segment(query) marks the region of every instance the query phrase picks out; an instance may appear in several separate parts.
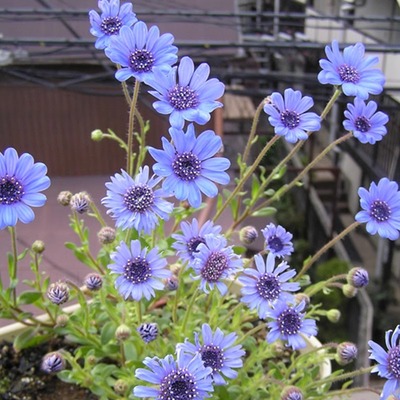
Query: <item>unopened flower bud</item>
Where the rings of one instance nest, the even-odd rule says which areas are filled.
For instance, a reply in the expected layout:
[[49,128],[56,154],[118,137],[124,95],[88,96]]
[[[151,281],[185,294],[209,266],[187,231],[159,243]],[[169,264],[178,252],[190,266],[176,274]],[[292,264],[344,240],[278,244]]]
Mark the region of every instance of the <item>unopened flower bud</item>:
[[302,391],[298,388],[294,386],[289,386],[285,388],[284,389],[281,394],[281,400],[303,400],[304,398]]
[[97,357],[92,354],[86,357],[86,362],[90,365],[95,365],[97,362]]
[[295,300],[296,304],[298,304],[304,301],[305,307],[306,310],[309,306],[311,302],[311,300],[309,296],[306,294],[301,292],[295,294]]
[[72,198],[72,193],[69,191],[61,191],[58,196],[57,198],[57,202],[62,205],[64,206],[68,206],[70,204],[71,196]]
[[97,236],[101,244],[109,244],[113,243],[116,237],[116,231],[114,228],[106,226],[107,227],[102,227],[100,230],[97,234]]
[[45,245],[43,241],[39,240],[35,240],[31,247],[34,252],[38,254],[39,254],[43,253],[45,249]]
[[256,240],[258,236],[258,232],[256,228],[253,226],[246,226],[241,229],[239,233],[239,237],[241,242],[247,245],[251,244],[252,243]]
[[333,323],[337,323],[340,319],[341,315],[341,313],[339,310],[335,309],[331,309],[327,311],[327,317],[329,321]]
[[103,132],[99,129],[97,129],[91,132],[91,139],[98,142],[102,140],[104,136]]
[[166,290],[173,291],[177,289],[179,284],[178,278],[174,275],[172,275],[172,276],[164,280]]
[[118,379],[114,384],[114,390],[117,394],[122,395],[124,395],[128,389],[129,387],[128,383],[124,380],[122,379]]
[[362,288],[368,285],[369,281],[369,277],[368,273],[364,268],[358,267],[354,267],[348,272],[347,277],[347,283],[355,287],[356,288]]
[[90,206],[91,200],[90,195],[86,192],[80,192],[76,194],[75,194],[71,197],[70,204],[71,210],[78,212],[80,214],[82,214],[88,211]]
[[181,202],[181,206],[185,209],[187,210],[190,209],[190,205],[188,201],[185,200]]
[[41,370],[46,373],[56,373],[62,371],[65,367],[65,362],[64,358],[61,353],[57,352],[54,352],[46,354],[42,360],[41,366]]
[[69,288],[67,284],[59,281],[55,283],[52,283],[48,288],[47,292],[47,296],[52,303],[55,304],[59,305],[64,303],[68,301],[69,297]]
[[103,282],[103,278],[97,273],[89,273],[84,279],[84,284],[87,288],[88,289],[92,291],[96,291],[100,289],[102,286]]
[[61,314],[57,316],[56,321],[56,326],[59,327],[65,327],[67,324],[69,320],[69,316],[66,314]]
[[123,324],[116,329],[115,336],[119,341],[124,341],[128,339],[131,335],[131,330],[127,325]]
[[148,343],[156,339],[158,335],[158,327],[156,323],[142,323],[137,330],[139,334],[145,343]]
[[343,293],[346,297],[351,298],[355,297],[358,291],[353,285],[348,284],[344,284],[342,288]]
[[336,356],[336,360],[340,365],[344,365],[348,364],[357,358],[358,352],[356,345],[350,342],[344,342],[340,344],[339,344],[337,348]]
[[172,264],[170,267],[171,272],[175,275],[179,275],[179,273],[182,267],[181,264]]

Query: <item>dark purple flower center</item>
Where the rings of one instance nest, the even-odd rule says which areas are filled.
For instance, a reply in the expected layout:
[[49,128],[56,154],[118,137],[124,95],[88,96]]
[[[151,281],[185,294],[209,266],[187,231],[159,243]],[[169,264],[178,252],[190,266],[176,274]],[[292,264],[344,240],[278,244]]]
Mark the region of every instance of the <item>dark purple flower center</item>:
[[223,253],[219,252],[213,252],[209,256],[205,265],[201,271],[201,274],[204,279],[209,282],[216,282],[220,278],[222,274],[228,267],[228,259]]
[[389,219],[391,214],[391,210],[388,204],[384,201],[378,200],[376,200],[371,204],[370,209],[370,214],[373,218],[379,222],[383,222],[388,220]]
[[175,85],[175,87],[171,89],[168,93],[168,99],[171,105],[177,110],[184,110],[197,107],[199,103],[198,97],[196,92],[188,86],[183,87],[179,85]]
[[124,278],[134,284],[138,284],[148,281],[152,275],[151,272],[152,272],[148,262],[143,258],[137,255],[133,260],[129,259],[124,267]]
[[138,72],[147,72],[151,71],[155,61],[154,57],[152,53],[145,49],[136,49],[135,51],[130,54],[129,61],[130,67],[133,71]]
[[8,205],[16,203],[20,201],[24,194],[23,187],[19,181],[14,177],[10,177],[7,175],[0,179],[0,204],[4,204]]
[[224,354],[220,347],[210,344],[208,345],[203,345],[200,350],[202,360],[205,367],[211,367],[214,373],[219,371],[223,368],[224,362]]
[[358,83],[360,79],[359,73],[358,73],[357,69],[353,67],[346,64],[342,64],[338,69],[338,73],[341,80],[346,83]]
[[122,26],[122,22],[120,18],[117,16],[111,17],[113,16],[109,16],[109,17],[104,18],[101,23],[101,29],[105,34],[110,35],[118,34]]
[[277,319],[277,323],[279,327],[281,334],[290,335],[294,335],[298,333],[301,327],[302,323],[302,319],[299,313],[294,309],[289,307],[281,313]]
[[193,399],[198,397],[198,391],[196,381],[193,375],[188,372],[186,368],[181,368],[174,370],[164,377],[161,382],[158,397],[159,400],[188,400]]
[[185,152],[181,154],[177,154],[172,164],[172,168],[175,174],[181,179],[185,181],[191,181],[196,179],[200,175],[201,171],[201,162],[197,156],[191,152]]
[[388,366],[387,366],[390,373],[393,374],[396,379],[400,379],[400,346],[396,346],[396,347],[391,348],[388,353]]
[[124,202],[129,211],[141,213],[145,212],[153,205],[154,201],[154,194],[151,188],[144,184],[140,184],[131,187],[127,190],[124,196]]
[[268,301],[272,301],[276,300],[279,296],[281,292],[280,282],[274,274],[267,273],[260,277],[256,285],[256,289],[261,297]]
[[300,121],[300,116],[297,112],[288,110],[284,110],[280,115],[282,124],[287,128],[291,129],[295,128],[299,125]]
[[198,236],[190,239],[187,243],[187,249],[190,255],[193,257],[193,253],[197,253],[198,251],[197,249],[200,244],[205,243],[205,239],[199,236]]
[[355,124],[356,130],[357,130],[364,133],[368,131],[371,127],[371,125],[369,121],[370,120],[363,116],[361,116],[356,119]]
[[280,252],[283,248],[284,246],[282,241],[278,236],[274,235],[275,236],[271,236],[268,241],[268,245],[272,252]]

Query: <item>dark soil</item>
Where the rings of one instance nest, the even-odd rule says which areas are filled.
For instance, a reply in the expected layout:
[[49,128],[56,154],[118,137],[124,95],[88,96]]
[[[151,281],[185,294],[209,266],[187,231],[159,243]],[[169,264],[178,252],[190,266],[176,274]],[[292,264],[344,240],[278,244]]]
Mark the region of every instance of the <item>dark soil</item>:
[[67,345],[60,343],[50,342],[43,345],[16,353],[11,344],[7,343],[0,344],[0,400],[52,400],[56,399],[63,400],[97,400],[98,398],[86,390],[73,385],[62,382],[56,376],[43,373],[40,369],[42,357],[47,353],[66,346]]

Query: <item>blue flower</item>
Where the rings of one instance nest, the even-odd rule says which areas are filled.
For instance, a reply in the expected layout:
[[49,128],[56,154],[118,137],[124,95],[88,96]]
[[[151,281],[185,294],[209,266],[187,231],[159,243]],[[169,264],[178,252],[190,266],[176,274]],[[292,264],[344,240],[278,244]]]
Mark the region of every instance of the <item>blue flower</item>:
[[46,176],[47,168],[43,163],[34,163],[33,157],[27,153],[22,154],[20,157],[14,148],[7,148],[4,152],[4,154],[0,153],[0,230],[10,226],[15,226],[18,220],[26,224],[32,222],[36,216],[30,207],[40,207],[44,205],[46,201],[46,196],[40,192],[46,189],[50,186],[50,179]]
[[207,63],[203,63],[195,70],[193,60],[188,57],[183,57],[180,62],[179,67],[173,67],[166,74],[163,69],[154,68],[154,75],[144,81],[156,91],[148,91],[159,100],[153,103],[153,107],[161,114],[170,114],[169,119],[171,126],[182,129],[185,121],[191,121],[203,125],[210,120],[210,113],[217,108],[222,107],[222,103],[215,101],[223,96],[225,85],[216,78],[208,79],[210,72],[210,68]]
[[233,251],[232,246],[226,247],[227,243],[226,239],[220,235],[216,236],[210,234],[205,236],[205,243],[200,244],[197,248],[198,251],[195,256],[195,259],[191,265],[196,274],[193,278],[196,280],[201,278],[200,287],[205,293],[209,293],[207,286],[211,289],[213,289],[215,285],[223,296],[227,292],[227,287],[223,280],[228,278],[242,270],[243,261]]
[[111,178],[111,182],[106,183],[107,191],[107,196],[102,199],[101,203],[110,209],[106,212],[116,220],[116,226],[125,230],[130,228],[134,228],[138,231],[143,230],[146,234],[151,232],[158,223],[158,217],[164,220],[168,220],[169,216],[173,209],[173,204],[168,202],[162,198],[165,194],[162,189],[154,190],[154,187],[160,182],[161,178],[149,178],[149,167],[145,165],[134,179],[122,169],[121,174],[116,174]]
[[399,398],[400,392],[400,345],[398,344],[398,340],[400,333],[400,325],[397,325],[394,331],[390,330],[386,332],[385,341],[388,351],[386,351],[378,344],[371,340],[368,343],[370,347],[369,353],[371,353],[369,358],[377,361],[378,363],[371,372],[377,372],[379,376],[388,380],[384,385],[380,398],[382,400],[387,400],[391,394]]
[[116,279],[115,286],[121,295],[126,299],[130,298],[137,301],[141,300],[144,296],[148,300],[155,295],[154,289],[161,290],[165,288],[162,279],[171,277],[171,271],[166,268],[167,263],[166,259],[161,257],[156,247],[147,252],[147,248],[142,249],[139,240],[132,240],[129,247],[125,242],[121,241],[115,252],[111,253],[111,259],[114,263],[107,266],[111,273],[120,275]]
[[377,185],[372,181],[368,192],[365,188],[359,188],[358,193],[360,197],[360,205],[363,210],[358,212],[355,217],[355,220],[362,223],[367,223],[366,228],[371,235],[378,233],[381,237],[395,240],[399,238],[400,222],[400,194],[397,183],[386,178],[381,178]]
[[283,257],[291,254],[294,249],[291,240],[293,236],[291,233],[286,231],[283,227],[279,225],[277,226],[272,223],[270,223],[263,229],[260,231],[264,234],[266,249],[270,252],[277,257]]
[[380,94],[383,90],[383,86],[385,82],[385,77],[379,69],[372,69],[371,66],[378,63],[378,57],[365,57],[365,46],[361,43],[356,43],[355,45],[346,47],[341,54],[338,43],[335,39],[330,47],[326,45],[325,52],[328,60],[324,59],[320,60],[320,65],[322,70],[318,75],[319,82],[323,84],[342,85],[342,91],[348,96],[355,96],[361,99],[366,100],[370,94]]
[[231,368],[241,368],[243,365],[242,357],[246,354],[241,345],[232,346],[237,338],[237,333],[231,333],[225,336],[221,329],[217,328],[214,333],[208,324],[202,324],[202,344],[199,339],[199,335],[195,332],[195,344],[193,344],[186,339],[184,343],[177,344],[177,349],[194,356],[199,353],[205,367],[212,367],[212,379],[216,385],[225,385],[226,383],[222,375],[226,376],[227,378],[234,379],[237,377],[237,372]]
[[344,128],[349,131],[352,131],[354,136],[363,144],[368,143],[373,144],[377,141],[380,141],[387,132],[385,125],[389,119],[387,115],[380,111],[376,112],[377,108],[377,104],[373,101],[369,101],[367,104],[362,100],[355,98],[354,101],[354,105],[349,103],[344,114],[347,119],[343,123]]
[[243,286],[241,290],[243,296],[240,300],[249,306],[250,309],[257,309],[260,319],[265,319],[274,304],[279,301],[293,302],[294,298],[293,294],[289,293],[300,289],[299,283],[295,282],[286,282],[296,275],[296,271],[292,269],[288,270],[290,266],[285,262],[281,262],[275,269],[275,257],[272,253],[268,253],[266,263],[260,254],[256,254],[254,258],[256,269],[252,268],[245,269],[239,279]]
[[203,132],[196,138],[193,124],[189,124],[186,134],[183,130],[172,128],[169,129],[173,144],[168,142],[166,138],[162,137],[163,150],[156,149],[151,147],[148,150],[151,155],[157,162],[153,167],[154,173],[162,177],[166,177],[162,185],[164,190],[168,193],[173,193],[178,200],[188,200],[189,204],[194,207],[199,207],[201,204],[201,192],[210,197],[215,197],[218,193],[218,189],[214,182],[225,185],[229,183],[230,177],[225,171],[230,167],[230,161],[226,158],[213,156],[222,148],[222,139],[211,130],[207,130]]
[[190,262],[194,260],[195,255],[198,251],[197,249],[199,244],[205,243],[205,235],[209,234],[218,235],[221,231],[222,227],[218,225],[214,225],[212,221],[208,220],[200,227],[198,222],[196,218],[194,218],[191,223],[183,221],[180,226],[181,226],[182,234],[173,234],[172,236],[176,241],[172,246],[177,252],[182,260]]
[[172,45],[174,38],[172,34],[165,34],[161,35],[157,26],[152,26],[149,30],[144,22],[140,21],[130,28],[125,26],[121,28],[119,35],[111,37],[108,47],[105,49],[105,53],[113,62],[118,64],[122,67],[115,73],[115,77],[122,82],[133,76],[137,81],[143,81],[145,76],[151,75],[154,67],[169,67],[176,62],[178,48]]
[[164,359],[146,357],[143,362],[149,369],[138,368],[135,373],[136,378],[149,382],[153,385],[158,385],[158,387],[136,386],[133,391],[134,396],[148,398],[185,400],[190,398],[190,400],[200,400],[210,397],[210,393],[213,389],[211,377],[212,369],[204,366],[200,355],[193,357],[178,350],[177,353],[177,360],[174,359],[172,355],[167,355]]
[[305,319],[305,314],[300,312],[305,308],[305,302],[303,301],[294,306],[287,305],[285,302],[278,302],[270,312],[268,316],[274,319],[266,324],[271,329],[267,335],[267,339],[268,343],[272,343],[279,339],[286,341],[293,350],[297,350],[305,347],[306,343],[302,335],[311,336],[315,336],[317,333],[316,322],[312,319]]
[[142,323],[137,329],[137,331],[142,339],[145,343],[148,343],[155,340],[157,338],[158,334],[158,327],[156,323]]
[[264,110],[269,116],[268,120],[275,129],[276,134],[284,137],[289,143],[295,143],[299,140],[306,140],[308,137],[307,131],[316,131],[320,129],[320,118],[316,113],[310,112],[304,112],[311,108],[314,104],[312,98],[308,96],[302,97],[301,91],[295,91],[289,88],[284,91],[284,97],[279,93],[272,93],[271,97],[271,103],[264,105]]
[[120,0],[99,0],[98,6],[102,12],[100,16],[94,9],[89,12],[89,18],[91,26],[90,33],[97,38],[94,46],[98,49],[104,49],[108,46],[110,38],[114,35],[118,35],[120,30],[124,26],[132,26],[137,20],[136,15],[132,10],[132,3],[125,3],[120,7]]

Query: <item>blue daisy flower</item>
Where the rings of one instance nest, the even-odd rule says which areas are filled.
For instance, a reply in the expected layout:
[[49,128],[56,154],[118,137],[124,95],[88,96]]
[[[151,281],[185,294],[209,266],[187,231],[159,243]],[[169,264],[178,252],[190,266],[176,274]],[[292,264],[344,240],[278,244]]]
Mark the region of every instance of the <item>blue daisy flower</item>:
[[162,137],[163,150],[156,149],[150,146],[148,151],[157,162],[153,167],[154,174],[167,178],[163,181],[162,187],[168,193],[173,193],[178,200],[188,200],[190,205],[197,208],[201,205],[201,192],[210,197],[215,197],[218,193],[218,189],[214,182],[225,185],[229,183],[230,177],[225,171],[230,167],[230,161],[225,157],[213,157],[222,148],[222,139],[211,130],[207,130],[203,132],[196,138],[194,124],[189,124],[186,134],[183,130],[172,128],[168,129],[173,143],[168,142],[166,138]]
[[160,36],[159,28],[153,25],[149,30],[144,22],[139,21],[132,27],[122,27],[118,35],[111,37],[108,47],[105,49],[105,53],[110,60],[122,67],[115,74],[116,79],[122,82],[133,76],[137,81],[143,81],[145,76],[151,75],[154,67],[169,67],[177,61],[177,47],[172,45],[174,39],[173,35],[168,33]]
[[363,144],[367,143],[374,144],[378,141],[382,140],[383,136],[385,136],[387,132],[385,125],[389,119],[387,115],[381,111],[376,112],[377,108],[377,103],[373,101],[369,101],[367,104],[362,100],[356,97],[354,100],[354,105],[350,103],[347,106],[347,110],[343,113],[347,119],[343,121],[343,125],[346,130],[352,131],[354,136]]
[[274,256],[283,258],[282,257],[290,255],[294,250],[292,242],[293,235],[281,226],[270,223],[263,229],[260,231],[264,234],[266,249],[271,252]]
[[190,355],[178,350],[176,361],[172,355],[168,355],[162,359],[155,357],[146,357],[143,362],[149,369],[138,368],[135,373],[136,378],[149,382],[154,385],[158,385],[158,387],[138,386],[134,387],[133,394],[138,397],[163,399],[200,400],[210,397],[210,393],[214,390],[211,377],[212,369],[209,367],[205,367],[199,354],[194,357]]
[[98,49],[104,49],[108,46],[110,38],[114,35],[118,35],[123,26],[131,27],[137,20],[136,15],[132,10],[132,3],[125,3],[120,7],[120,0],[99,0],[98,6],[102,12],[100,16],[94,9],[89,12],[89,18],[91,26],[90,33],[97,38],[94,46]]
[[205,243],[200,244],[197,248],[194,261],[191,266],[197,275],[192,278],[196,280],[200,278],[200,287],[205,293],[209,293],[208,287],[212,290],[215,285],[223,296],[227,290],[227,286],[223,280],[228,278],[242,270],[242,266],[243,262],[238,255],[234,253],[232,246],[227,247],[227,240],[221,235],[216,236],[210,234],[205,236]]
[[155,295],[154,289],[159,290],[165,289],[162,280],[171,276],[171,271],[165,267],[168,265],[166,259],[161,257],[157,248],[153,248],[149,252],[147,248],[141,248],[140,240],[132,240],[129,247],[125,242],[121,241],[115,252],[110,256],[113,263],[108,265],[108,269],[114,274],[118,274],[115,283],[116,288],[122,296],[126,299],[130,298],[137,301],[141,300],[144,296],[148,300]]
[[379,62],[378,57],[365,57],[365,46],[361,43],[356,43],[355,45],[346,47],[341,54],[338,43],[335,39],[330,46],[325,46],[325,52],[328,60],[324,59],[319,61],[322,70],[318,75],[318,79],[320,83],[342,86],[342,91],[348,96],[356,96],[365,101],[371,94],[377,95],[381,93],[385,82],[385,78],[382,72],[378,69],[370,68]]
[[202,324],[202,344],[199,338],[198,333],[194,333],[195,341],[195,345],[186,339],[184,343],[178,343],[176,348],[193,356],[200,354],[205,367],[212,367],[212,377],[215,385],[225,385],[226,383],[222,375],[230,379],[235,379],[238,373],[232,368],[240,368],[244,365],[241,358],[245,355],[245,351],[243,350],[241,345],[233,345],[237,338],[237,333],[231,333],[226,335],[218,328],[213,332],[208,324]]
[[239,277],[239,281],[243,286],[241,290],[242,296],[241,301],[249,306],[250,309],[256,309],[260,318],[265,319],[274,304],[279,301],[293,302],[294,298],[292,292],[297,291],[301,288],[298,282],[287,282],[296,275],[296,271],[292,269],[287,270],[290,266],[285,262],[281,262],[275,269],[275,257],[272,253],[268,253],[266,263],[260,254],[256,254],[254,258],[256,269],[252,268],[248,268],[244,270],[242,275]]
[[274,305],[274,309],[270,311],[269,316],[273,320],[267,323],[267,325],[271,329],[267,335],[267,339],[268,343],[272,343],[279,339],[286,341],[288,346],[292,347],[293,350],[297,350],[305,347],[306,343],[302,335],[311,336],[315,336],[317,333],[316,321],[312,319],[305,319],[305,314],[301,312],[305,306],[305,302],[303,301],[294,306],[287,305],[285,302],[279,302]]
[[210,120],[210,113],[217,108],[222,107],[222,103],[215,101],[223,96],[225,88],[224,84],[215,78],[208,79],[210,72],[210,66],[206,63],[202,63],[195,70],[193,60],[189,57],[183,57],[180,62],[179,66],[171,68],[167,73],[162,69],[158,68],[154,68],[154,74],[144,81],[156,91],[148,91],[159,100],[152,104],[158,113],[165,114],[170,114],[169,119],[171,126],[182,129],[185,121],[191,121],[203,125]]
[[162,179],[153,177],[149,179],[149,167],[144,165],[134,179],[122,169],[120,174],[116,174],[111,178],[111,182],[106,183],[107,191],[107,196],[100,201],[108,208],[107,213],[116,219],[116,226],[125,230],[130,228],[134,228],[138,231],[142,230],[147,234],[151,232],[158,223],[158,217],[164,220],[168,220],[169,216],[173,209],[173,204],[168,202],[162,198],[166,195],[162,189],[153,189]]
[[264,105],[264,110],[269,116],[268,120],[275,129],[276,134],[283,137],[290,143],[295,143],[299,140],[306,140],[308,136],[307,132],[316,131],[320,129],[320,117],[315,113],[306,111],[310,109],[314,103],[311,97],[307,96],[302,97],[301,92],[289,88],[284,91],[284,96],[276,92],[271,94],[271,103]]
[[394,395],[396,398],[400,398],[400,345],[398,344],[398,340],[400,333],[400,325],[398,325],[394,331],[390,330],[386,332],[385,341],[388,351],[386,351],[378,344],[371,340],[368,343],[370,347],[369,352],[371,353],[369,358],[377,361],[378,363],[371,372],[377,372],[380,377],[387,379],[387,381],[384,385],[380,398],[380,399],[384,400],[388,399],[390,395]]
[[360,197],[360,205],[363,210],[358,212],[355,217],[356,221],[367,224],[366,228],[369,234],[374,235],[377,233],[382,237],[394,240],[398,239],[400,227],[400,193],[397,183],[386,178],[381,178],[377,185],[373,181],[370,186],[369,191],[364,188],[359,188],[358,193]]
[[26,224],[32,222],[35,217],[34,213],[31,207],[40,207],[44,205],[46,201],[46,196],[40,192],[46,189],[50,186],[50,179],[46,176],[47,168],[42,162],[35,163],[33,158],[29,153],[24,153],[19,157],[17,151],[13,148],[7,148],[4,153],[0,153],[0,229],[17,225],[18,220]]
[[173,234],[172,236],[176,241],[172,246],[178,253],[181,259],[185,262],[189,262],[194,261],[195,255],[198,251],[197,249],[198,245],[205,242],[205,235],[209,234],[218,235],[221,231],[222,227],[214,224],[211,220],[208,220],[200,227],[198,222],[196,218],[194,218],[191,223],[183,221],[180,226],[183,234]]

